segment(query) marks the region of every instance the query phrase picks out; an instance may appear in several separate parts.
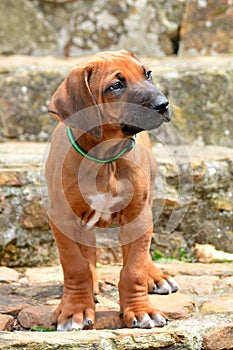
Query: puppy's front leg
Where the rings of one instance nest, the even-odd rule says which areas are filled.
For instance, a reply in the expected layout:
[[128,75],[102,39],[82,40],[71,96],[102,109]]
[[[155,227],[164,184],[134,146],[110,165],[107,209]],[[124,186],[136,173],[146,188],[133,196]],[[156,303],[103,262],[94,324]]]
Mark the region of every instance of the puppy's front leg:
[[[148,295],[148,267],[149,263],[148,254],[152,232],[152,226],[150,227],[140,236],[138,233],[137,239],[129,243],[122,246],[123,254],[123,259],[124,265],[121,271],[119,284],[120,306],[123,316],[124,322],[127,327],[131,327],[150,328],[158,326],[164,326],[167,322],[166,315],[159,311],[150,303]],[[127,233],[123,227],[121,234],[122,242],[126,240],[126,235],[133,238],[135,229],[139,230],[145,228],[145,225],[134,225],[127,224]]]
[[51,227],[59,250],[60,260],[62,265],[64,276],[64,287],[62,299],[53,316],[53,322],[57,324],[57,330],[60,331],[76,330],[83,329],[86,325],[90,326],[94,323],[95,317],[95,305],[93,293],[93,287],[92,272],[89,263],[82,254],[80,248],[77,243],[63,234],[51,223]]

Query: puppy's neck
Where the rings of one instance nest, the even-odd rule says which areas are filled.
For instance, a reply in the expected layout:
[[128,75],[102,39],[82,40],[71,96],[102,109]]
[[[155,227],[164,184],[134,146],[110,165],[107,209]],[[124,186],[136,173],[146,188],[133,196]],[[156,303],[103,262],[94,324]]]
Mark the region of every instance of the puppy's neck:
[[107,159],[114,158],[118,154],[124,149],[129,146],[131,139],[123,134],[119,128],[107,128],[107,126],[104,126],[102,135],[100,139],[95,138],[87,132],[85,132],[77,128],[73,128],[72,131],[74,139],[80,148],[86,153],[92,157],[99,159]]

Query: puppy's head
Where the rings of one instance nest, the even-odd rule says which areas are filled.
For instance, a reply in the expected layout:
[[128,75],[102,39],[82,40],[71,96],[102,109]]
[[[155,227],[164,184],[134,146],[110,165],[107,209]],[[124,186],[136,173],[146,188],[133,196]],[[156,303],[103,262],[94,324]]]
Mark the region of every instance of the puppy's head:
[[170,121],[170,113],[168,101],[165,97],[152,82],[151,71],[142,65],[136,56],[129,52],[121,50],[122,51],[100,53],[95,55],[84,65],[74,68],[52,97],[49,108],[50,113],[58,119],[69,125],[75,126],[88,132],[97,139],[101,137],[103,130],[108,132],[114,130],[122,133],[122,137],[135,134],[143,130],[151,130],[156,128],[164,122]]

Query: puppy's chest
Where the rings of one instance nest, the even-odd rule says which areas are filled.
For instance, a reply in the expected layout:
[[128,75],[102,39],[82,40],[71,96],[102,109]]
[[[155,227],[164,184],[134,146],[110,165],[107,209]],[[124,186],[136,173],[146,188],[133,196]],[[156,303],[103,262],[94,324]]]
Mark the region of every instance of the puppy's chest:
[[95,186],[90,186],[89,190],[87,190],[84,199],[88,205],[89,211],[88,209],[89,215],[86,215],[86,221],[89,226],[110,226],[113,222],[122,212],[129,204],[132,200],[134,193],[135,189],[129,180],[124,179],[120,180],[116,179],[112,174],[109,178],[102,177],[101,179],[97,180]]
[[137,183],[134,182],[126,176],[126,178],[118,179],[112,175],[109,177],[104,179],[104,176],[101,181],[96,181],[95,186],[90,186],[83,197],[87,205],[88,209],[85,215],[85,220],[88,226],[91,227],[95,226],[106,227],[112,225],[115,220],[119,225],[122,218],[123,213],[125,214],[127,208],[132,205],[136,198],[135,194],[137,191]]
[[138,171],[134,172],[132,168],[125,165],[124,167],[113,168],[111,165],[100,168],[99,171],[94,172],[93,169],[89,172],[85,172],[85,176],[79,177],[79,195],[82,195],[78,200],[75,211],[89,227],[107,227],[112,225],[115,220],[121,226],[123,217],[128,218],[128,212],[132,213],[140,210],[144,206],[148,190],[145,179]]
[[91,214],[87,221],[88,226],[92,226],[104,224],[111,224],[118,212],[119,213],[125,207],[127,200],[127,198],[123,196],[114,196],[110,193],[97,193],[99,194],[89,195],[88,194],[87,199],[88,203],[91,210]]

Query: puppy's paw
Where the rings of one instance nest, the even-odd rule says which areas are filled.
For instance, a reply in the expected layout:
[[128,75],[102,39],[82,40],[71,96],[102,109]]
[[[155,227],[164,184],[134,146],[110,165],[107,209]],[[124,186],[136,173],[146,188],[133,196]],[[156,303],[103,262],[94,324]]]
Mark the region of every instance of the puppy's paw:
[[145,312],[140,310],[139,312],[134,308],[132,309],[127,309],[123,314],[124,322],[127,327],[132,328],[146,328],[161,327],[165,326],[168,322],[166,315],[158,310],[154,309],[148,310],[148,312]]
[[148,274],[148,292],[154,294],[168,294],[176,292],[179,288],[178,284],[173,277],[170,276],[165,274],[159,269],[155,266],[153,262],[152,261],[149,265]]
[[87,295],[82,297],[76,293],[70,294],[64,294],[60,304],[55,311],[53,315],[52,323],[57,326],[57,331],[63,331],[61,332],[70,331],[76,331],[84,329],[86,327],[90,327],[94,324],[95,318],[95,306],[94,299]]
[[159,313],[144,314],[144,315],[134,319],[132,324],[132,328],[138,327],[139,328],[146,328],[161,327],[165,326],[168,322],[168,319],[164,316],[163,316],[158,312]]
[[158,281],[155,283],[153,285],[149,292],[153,294],[159,294],[164,295],[176,292],[177,291],[179,287],[177,282],[176,282],[174,278],[167,276],[167,278],[163,278]]
[[82,316],[84,315],[79,314],[75,314],[71,317],[67,318],[58,320],[57,331],[65,332],[68,331],[78,331],[83,329],[87,326],[89,327],[93,325],[93,320],[89,318],[85,317]]

